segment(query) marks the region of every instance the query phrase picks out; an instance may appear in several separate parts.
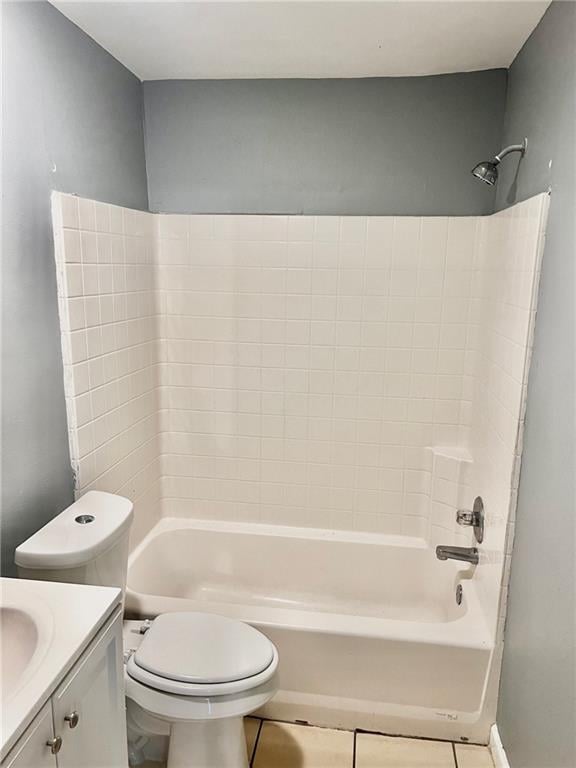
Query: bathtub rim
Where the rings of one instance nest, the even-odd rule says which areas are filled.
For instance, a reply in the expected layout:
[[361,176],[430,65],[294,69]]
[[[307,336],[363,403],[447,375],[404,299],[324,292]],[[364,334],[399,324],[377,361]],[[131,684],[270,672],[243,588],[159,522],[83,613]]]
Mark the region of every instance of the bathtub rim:
[[306,527],[288,526],[257,522],[216,520],[197,518],[189,518],[174,516],[162,516],[139,542],[132,549],[129,556],[129,566],[150,540],[160,533],[178,528],[192,529],[230,533],[259,535],[286,538],[308,539],[363,544],[376,544],[417,549],[428,549],[428,544],[424,538],[395,534],[390,534]]

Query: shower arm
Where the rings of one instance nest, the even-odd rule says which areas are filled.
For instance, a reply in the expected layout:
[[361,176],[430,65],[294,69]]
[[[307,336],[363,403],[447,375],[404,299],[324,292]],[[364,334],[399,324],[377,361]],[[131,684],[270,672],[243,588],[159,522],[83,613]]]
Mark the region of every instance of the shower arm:
[[523,157],[525,153],[527,148],[527,138],[520,144],[515,144],[507,146],[496,155],[495,154],[494,161],[495,163],[499,164],[504,157],[513,152],[520,152]]

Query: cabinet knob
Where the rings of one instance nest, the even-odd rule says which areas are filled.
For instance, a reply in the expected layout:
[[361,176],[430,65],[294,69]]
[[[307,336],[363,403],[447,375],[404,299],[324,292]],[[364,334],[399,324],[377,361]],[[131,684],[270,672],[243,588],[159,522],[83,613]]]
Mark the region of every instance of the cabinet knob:
[[78,725],[79,719],[79,715],[77,711],[74,711],[64,717],[64,719],[68,724],[71,729],[74,729]]
[[46,743],[47,746],[50,747],[51,753],[54,755],[58,754],[61,748],[62,744],[62,738],[59,736],[49,739]]

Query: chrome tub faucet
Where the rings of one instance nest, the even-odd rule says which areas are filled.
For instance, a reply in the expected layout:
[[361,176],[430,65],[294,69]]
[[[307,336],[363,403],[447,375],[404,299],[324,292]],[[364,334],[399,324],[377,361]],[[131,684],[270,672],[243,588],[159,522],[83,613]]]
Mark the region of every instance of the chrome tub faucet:
[[475,547],[462,547],[454,546],[440,545],[436,547],[436,555],[439,560],[445,561],[449,559],[467,562],[477,566],[479,560],[479,550]]

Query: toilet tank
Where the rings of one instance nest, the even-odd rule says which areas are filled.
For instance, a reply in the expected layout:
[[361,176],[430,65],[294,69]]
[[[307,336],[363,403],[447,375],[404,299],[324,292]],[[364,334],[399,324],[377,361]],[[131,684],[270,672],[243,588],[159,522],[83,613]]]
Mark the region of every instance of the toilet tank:
[[129,532],[133,515],[133,505],[130,500],[114,494],[97,491],[89,491],[19,546],[15,553],[15,560],[20,578],[119,587],[125,593],[127,569]]

